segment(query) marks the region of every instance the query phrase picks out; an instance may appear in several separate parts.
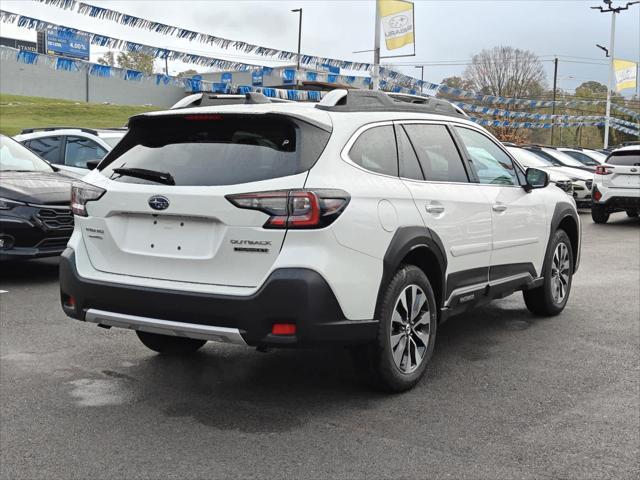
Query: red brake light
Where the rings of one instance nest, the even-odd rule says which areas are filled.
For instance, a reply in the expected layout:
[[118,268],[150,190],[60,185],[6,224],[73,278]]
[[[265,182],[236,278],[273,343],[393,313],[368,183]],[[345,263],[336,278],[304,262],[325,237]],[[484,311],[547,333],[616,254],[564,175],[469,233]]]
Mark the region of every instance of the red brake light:
[[223,119],[222,115],[218,114],[190,114],[183,117],[185,120],[192,121],[216,121],[221,120]]
[[258,210],[271,216],[262,227],[272,229],[290,228],[295,229],[305,229],[322,228],[332,223],[342,212],[351,198],[346,192],[339,190],[291,190],[285,191],[260,192],[231,195],[225,197],[238,208]]
[[605,175],[612,174],[613,167],[604,165],[598,165],[595,170],[595,174],[600,175]]

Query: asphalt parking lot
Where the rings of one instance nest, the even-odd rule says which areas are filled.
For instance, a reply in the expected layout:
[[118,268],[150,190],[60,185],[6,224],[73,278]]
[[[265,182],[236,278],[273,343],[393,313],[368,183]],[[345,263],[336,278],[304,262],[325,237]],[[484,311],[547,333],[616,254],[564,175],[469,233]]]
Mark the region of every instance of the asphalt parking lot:
[[467,315],[454,318],[440,328],[432,367],[418,387],[408,393],[390,396],[372,392],[359,383],[343,350],[272,351],[264,354],[251,349],[210,343],[190,358],[161,358],[142,346],[132,331],[106,330],[65,318],[58,303],[57,259],[0,266],[0,347],[0,478],[237,478],[241,477],[286,478],[638,478],[640,471],[640,229],[637,221],[615,213],[607,225],[596,225],[584,213],[582,261],[565,313],[553,319],[538,319],[527,313],[520,293]]

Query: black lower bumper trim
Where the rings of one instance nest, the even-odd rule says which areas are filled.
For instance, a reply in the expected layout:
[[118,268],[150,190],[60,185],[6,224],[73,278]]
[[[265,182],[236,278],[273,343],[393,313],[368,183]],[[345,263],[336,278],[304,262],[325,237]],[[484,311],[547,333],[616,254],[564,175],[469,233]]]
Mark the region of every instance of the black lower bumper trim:
[[[277,269],[273,272],[257,292],[249,296],[217,295],[142,287],[96,281],[80,277],[76,269],[73,249],[68,249],[61,255],[60,268],[60,282],[62,306],[68,316],[84,321],[87,309],[93,309],[172,321],[239,329],[246,344],[258,346],[303,346],[319,344],[355,344],[373,341],[377,333],[377,320],[350,320],[346,319],[332,290],[319,273],[308,269],[296,268]],[[273,323],[296,323],[296,335],[280,336],[271,334]],[[69,296],[74,298],[74,307],[68,307]]]

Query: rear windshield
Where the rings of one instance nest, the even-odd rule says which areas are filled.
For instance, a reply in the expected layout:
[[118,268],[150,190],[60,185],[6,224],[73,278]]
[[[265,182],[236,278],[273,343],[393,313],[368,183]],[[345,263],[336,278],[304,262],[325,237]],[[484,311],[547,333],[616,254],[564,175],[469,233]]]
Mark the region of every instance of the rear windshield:
[[282,115],[220,114],[187,114],[182,115],[133,119],[128,133],[107,156],[100,166],[102,173],[113,180],[130,183],[154,183],[145,179],[114,173],[115,168],[129,168],[142,169],[171,174],[178,186],[215,186],[247,183],[298,174],[310,169],[318,159],[328,141],[330,133],[308,123]]
[[624,151],[622,152],[617,152],[610,155],[606,161],[606,163],[611,165],[630,166],[640,166],[640,151]]

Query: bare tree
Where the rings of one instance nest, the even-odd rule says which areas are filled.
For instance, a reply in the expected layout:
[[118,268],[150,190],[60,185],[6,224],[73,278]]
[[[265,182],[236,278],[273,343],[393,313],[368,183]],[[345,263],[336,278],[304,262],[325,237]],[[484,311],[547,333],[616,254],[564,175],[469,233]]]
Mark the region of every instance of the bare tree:
[[541,62],[533,52],[506,46],[499,46],[489,50],[484,50],[472,57],[472,62],[465,71],[463,77],[475,90],[483,94],[508,97],[524,97],[542,94],[546,85],[546,78],[544,69]]

